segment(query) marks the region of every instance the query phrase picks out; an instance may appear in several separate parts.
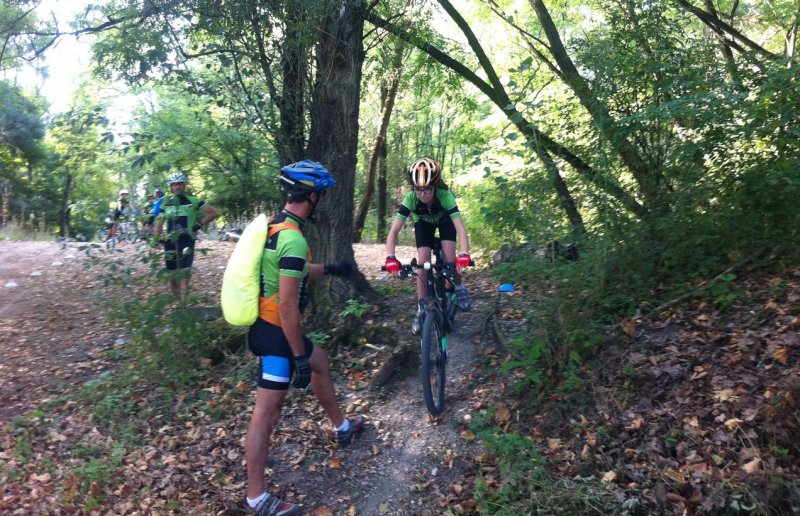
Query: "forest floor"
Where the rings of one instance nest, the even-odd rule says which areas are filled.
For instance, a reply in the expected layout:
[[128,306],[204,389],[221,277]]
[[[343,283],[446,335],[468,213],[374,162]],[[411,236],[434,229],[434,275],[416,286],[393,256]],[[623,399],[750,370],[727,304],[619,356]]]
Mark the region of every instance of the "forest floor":
[[[268,462],[267,477],[272,493],[301,504],[308,515],[413,515],[504,511],[502,506],[489,507],[476,492],[476,480],[493,492],[513,481],[497,450],[485,450],[475,422],[522,435],[546,461],[550,490],[526,492],[528,511],[562,506],[562,513],[695,514],[711,513],[746,514],[748,506],[763,514],[789,514],[800,509],[800,444],[800,267],[786,267],[779,272],[746,271],[730,283],[723,302],[696,297],[652,320],[624,321],[609,336],[573,399],[563,391],[544,394],[513,388],[522,373],[500,369],[511,350],[498,345],[527,330],[524,320],[544,291],[501,294],[488,271],[477,269],[469,275],[474,310],[457,315],[458,328],[449,338],[447,410],[437,418],[427,416],[415,363],[399,369],[384,389],[368,389],[371,379],[397,348],[417,340],[409,331],[414,303],[413,288],[390,288],[364,316],[364,325],[390,328],[390,337],[341,349],[332,362],[338,395],[347,412],[364,414],[368,427],[350,447],[340,448],[331,442],[332,428],[310,393],[290,390]],[[253,359],[247,352],[231,355],[210,370],[199,392],[178,396],[172,409],[143,423],[135,448],[96,422],[97,406],[86,406],[81,389],[131,372],[120,356],[130,337],[123,326],[107,320],[98,305],[97,272],[87,268],[77,249],[42,242],[0,242],[0,501],[0,513],[24,514],[41,513],[151,514],[156,513],[238,514],[245,487],[243,441],[253,400]],[[214,301],[232,243],[202,242],[211,252],[197,258],[192,292]],[[382,277],[383,245],[356,245],[358,266],[375,287],[402,285]],[[553,488],[563,480],[594,509],[579,512]],[[141,385],[131,398],[117,401],[134,407],[146,405],[149,385]],[[402,248],[397,255],[405,262],[413,256],[413,248]]]

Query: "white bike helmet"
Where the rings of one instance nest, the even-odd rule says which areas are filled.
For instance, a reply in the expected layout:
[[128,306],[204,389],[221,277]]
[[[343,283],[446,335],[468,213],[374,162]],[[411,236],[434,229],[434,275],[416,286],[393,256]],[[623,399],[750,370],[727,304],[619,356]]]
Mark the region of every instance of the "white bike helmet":
[[412,186],[417,187],[432,187],[437,185],[441,177],[441,169],[438,163],[430,157],[425,156],[420,158],[413,162],[409,168],[407,177]]
[[174,183],[186,183],[188,180],[187,176],[183,173],[174,173],[167,177],[167,184],[170,185]]

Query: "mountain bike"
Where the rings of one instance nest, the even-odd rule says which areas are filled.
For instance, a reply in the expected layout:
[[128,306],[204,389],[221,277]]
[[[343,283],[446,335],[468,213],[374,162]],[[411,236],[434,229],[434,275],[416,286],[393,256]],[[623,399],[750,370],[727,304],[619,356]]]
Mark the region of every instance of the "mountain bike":
[[141,238],[141,234],[138,225],[137,221],[123,221],[119,223],[119,228],[118,228],[120,240],[124,239],[128,243],[132,244]]
[[440,240],[436,237],[432,251],[435,261],[418,265],[415,257],[410,264],[402,265],[399,272],[401,278],[416,278],[419,267],[427,271],[427,306],[421,324],[421,373],[424,399],[429,414],[436,415],[444,410],[447,351],[447,334],[453,330],[455,314],[458,305],[455,287],[455,263],[445,263],[442,256]]

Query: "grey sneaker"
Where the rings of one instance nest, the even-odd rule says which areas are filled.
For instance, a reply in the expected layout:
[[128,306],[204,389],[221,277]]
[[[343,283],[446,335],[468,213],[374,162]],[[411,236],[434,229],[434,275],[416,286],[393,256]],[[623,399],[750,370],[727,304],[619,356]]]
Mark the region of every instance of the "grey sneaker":
[[349,426],[348,430],[341,431],[337,430],[335,439],[339,446],[344,447],[348,445],[352,440],[354,435],[363,432],[365,424],[364,417],[360,415],[354,418],[349,418]]
[[298,514],[300,510],[299,505],[289,503],[281,500],[274,496],[268,494],[266,499],[265,499],[254,508],[250,507],[245,497],[243,504],[246,514],[255,514],[259,516],[289,516]]
[[420,333],[422,324],[426,310],[426,301],[419,301],[419,305],[412,324],[412,333],[416,335]]
[[412,325],[411,330],[414,335],[419,334],[421,330],[421,326],[422,320],[424,313],[419,310],[415,315]]
[[459,306],[462,311],[468,311],[472,308],[472,304],[466,288],[462,285],[461,287],[456,287],[456,293],[458,300]]

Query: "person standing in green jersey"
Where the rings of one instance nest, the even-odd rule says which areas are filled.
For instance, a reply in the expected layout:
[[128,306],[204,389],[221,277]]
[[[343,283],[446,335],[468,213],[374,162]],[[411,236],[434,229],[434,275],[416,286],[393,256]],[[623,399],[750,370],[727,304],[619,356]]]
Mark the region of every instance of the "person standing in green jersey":
[[165,263],[167,270],[173,272],[169,279],[171,292],[182,299],[188,295],[189,285],[194,256],[195,243],[198,230],[217,218],[219,214],[215,208],[197,197],[186,194],[187,175],[181,173],[173,173],[167,179],[172,195],[165,198],[161,206],[161,212],[156,216],[153,235],[165,235],[159,242],[165,252]]
[[[455,281],[459,307],[465,311],[470,310],[472,305],[466,288],[460,274],[463,269],[471,264],[468,235],[454,196],[442,179],[440,165],[430,157],[421,157],[412,163],[406,176],[413,189],[404,197],[387,237],[385,269],[392,274],[398,274],[401,266],[395,255],[397,238],[407,219],[412,217],[418,254],[418,263],[422,264],[430,261],[435,233],[438,227],[444,263],[454,263],[456,267]],[[417,289],[418,305],[411,331],[416,334],[420,331],[421,319],[426,309],[427,289],[427,272],[421,267],[417,273]],[[460,253],[456,255],[456,237],[460,245]]]
[[335,428],[335,439],[339,446],[347,446],[356,434],[364,430],[364,417],[346,418],[338,403],[331,378],[327,354],[301,332],[301,314],[308,301],[306,290],[307,280],[327,275],[352,276],[356,265],[351,262],[312,263],[310,250],[303,233],[304,226],[312,217],[318,205],[324,200],[327,189],[335,185],[335,180],[322,164],[309,160],[282,167],[280,177],[281,189],[288,197],[284,209],[270,221],[261,262],[261,291],[259,301],[259,317],[249,330],[248,341],[251,350],[259,359],[256,400],[245,440],[245,455],[247,466],[247,493],[243,503],[245,511],[252,514],[288,516],[299,513],[300,506],[282,500],[266,491],[264,473],[273,428],[280,416],[282,404],[290,385],[302,389],[310,384],[323,409]]

